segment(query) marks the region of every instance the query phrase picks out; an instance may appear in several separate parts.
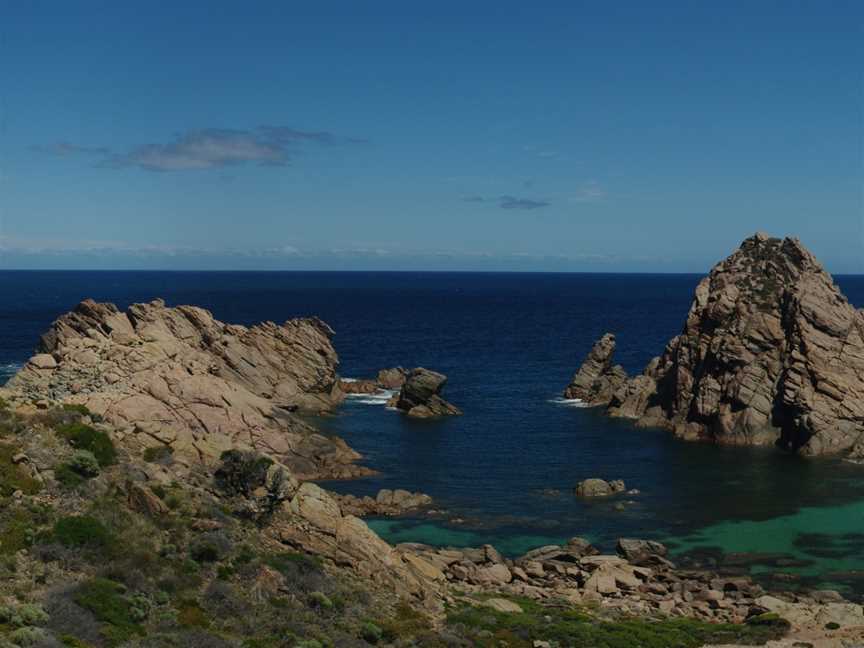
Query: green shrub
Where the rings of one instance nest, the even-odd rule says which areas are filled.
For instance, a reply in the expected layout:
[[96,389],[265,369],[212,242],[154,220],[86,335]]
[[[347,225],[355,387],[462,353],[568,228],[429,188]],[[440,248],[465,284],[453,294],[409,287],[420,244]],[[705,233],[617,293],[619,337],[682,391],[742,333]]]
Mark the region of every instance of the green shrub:
[[128,640],[133,636],[144,634],[143,628],[136,622],[132,603],[124,596],[125,588],[119,583],[103,578],[95,578],[80,585],[74,595],[74,600],[78,605],[91,612],[97,620],[108,626],[102,630],[105,636],[112,645]]
[[17,606],[0,606],[0,623],[14,627],[35,626],[44,624],[48,621],[49,616],[40,605],[28,604],[24,604]]
[[615,621],[599,620],[579,611],[547,607],[526,599],[519,599],[517,603],[524,608],[522,613],[502,613],[490,609],[464,606],[448,613],[448,624],[462,627],[475,645],[484,648],[498,647],[501,642],[507,642],[511,648],[530,648],[536,640],[554,642],[576,648],[629,648],[636,645],[645,648],[696,648],[705,644],[761,644],[784,635],[788,627],[777,623],[763,623],[740,625],[712,623],[687,618],[659,620],[636,618],[625,618]]
[[56,466],[54,470],[55,480],[64,488],[68,490],[72,490],[83,484],[86,480],[83,476],[74,470],[69,463],[63,463]]
[[39,646],[46,645],[50,640],[50,635],[46,630],[37,627],[25,626],[17,629],[7,635],[8,640],[14,645],[23,647],[34,646]]
[[271,459],[252,451],[229,450],[222,453],[220,459],[222,463],[215,473],[215,480],[218,487],[225,492],[231,495],[241,495],[249,498],[255,490],[265,484],[267,472],[273,463]]
[[0,519],[0,555],[12,555],[23,549],[31,546],[35,536],[32,517],[26,510],[18,509],[10,511],[6,511]]
[[20,450],[14,446],[0,444],[0,497],[9,497],[16,491],[21,491],[25,494],[30,495],[37,493],[41,489],[41,484],[31,476],[25,467],[13,463],[13,458]]
[[332,609],[334,605],[330,598],[322,592],[318,591],[310,592],[309,601],[310,606],[321,609]]
[[90,451],[96,458],[100,466],[104,467],[116,463],[117,455],[114,445],[107,433],[79,422],[59,426],[57,432],[75,448]]
[[198,627],[207,628],[209,624],[206,614],[197,601],[189,599],[185,599],[180,601],[176,604],[177,614],[178,612],[177,621],[180,625],[190,627]]
[[168,461],[173,455],[173,449],[170,445],[161,445],[148,447],[144,450],[143,455],[144,460],[150,463],[163,463]]
[[100,474],[100,465],[94,454],[88,450],[80,449],[75,451],[68,463],[69,468],[81,476],[87,479],[95,477]]
[[375,644],[379,643],[383,638],[383,630],[375,624],[371,622],[367,622],[362,625],[360,634],[361,638],[368,642],[368,643]]
[[62,409],[67,412],[76,413],[82,416],[90,416],[91,413],[87,407],[82,404],[78,404],[66,403],[62,405]]
[[66,547],[82,547],[98,549],[108,548],[113,543],[113,537],[107,528],[100,522],[94,518],[82,515],[61,518],[55,522],[53,534],[55,540]]

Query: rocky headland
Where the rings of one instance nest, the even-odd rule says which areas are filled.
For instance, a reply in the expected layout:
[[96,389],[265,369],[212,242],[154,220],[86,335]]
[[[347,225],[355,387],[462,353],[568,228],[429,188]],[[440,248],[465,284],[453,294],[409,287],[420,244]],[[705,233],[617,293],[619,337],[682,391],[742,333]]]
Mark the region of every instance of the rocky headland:
[[58,319],[41,339],[37,353],[5,387],[3,396],[12,403],[63,404],[81,405],[113,426],[117,441],[137,451],[164,449],[181,461],[214,463],[225,450],[244,446],[276,457],[302,478],[351,478],[369,472],[353,463],[360,457],[340,439],[321,435],[296,414],[330,411],[344,398],[337,381],[338,356],[331,342],[333,331],[318,318],[294,319],[279,325],[269,321],[252,327],[221,323],[206,310],[192,306],[167,307],[161,300],[131,306],[124,312],[109,304],[86,300]]
[[681,438],[740,445],[774,445],[806,455],[844,455],[854,458],[864,457],[864,314],[849,303],[819,262],[796,238],[776,239],[760,233],[744,241],[738,250],[715,266],[699,284],[682,332],[670,341],[661,355],[652,360],[640,376],[628,377],[620,367],[613,365],[614,337],[607,333],[595,346],[565,392],[566,397],[579,398],[591,405],[604,406],[609,415],[635,419],[638,425],[667,427]]

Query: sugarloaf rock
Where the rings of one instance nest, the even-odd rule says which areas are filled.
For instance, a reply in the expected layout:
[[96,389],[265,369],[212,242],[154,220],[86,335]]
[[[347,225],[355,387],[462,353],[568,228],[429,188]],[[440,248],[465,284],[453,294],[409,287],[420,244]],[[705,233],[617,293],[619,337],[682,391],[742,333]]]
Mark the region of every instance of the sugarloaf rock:
[[738,250],[721,262],[699,283],[682,332],[668,343],[662,354],[651,361],[640,376],[624,380],[612,394],[608,388],[593,389],[593,385],[610,381],[611,354],[608,336],[598,342],[581,371],[580,394],[597,395],[591,403],[606,406],[610,415],[636,419],[640,425],[669,427],[678,437],[741,445],[775,445],[807,455],[837,454],[864,457],[864,314],[849,303],[814,256],[795,238],[778,239],[759,233],[744,241]]

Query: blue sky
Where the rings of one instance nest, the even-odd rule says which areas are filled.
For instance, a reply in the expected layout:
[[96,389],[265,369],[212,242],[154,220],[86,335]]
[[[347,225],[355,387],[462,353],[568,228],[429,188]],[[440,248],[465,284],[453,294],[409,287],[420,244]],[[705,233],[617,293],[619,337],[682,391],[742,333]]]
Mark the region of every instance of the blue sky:
[[755,230],[800,237],[834,272],[862,272],[862,187],[864,4],[857,2],[429,2],[184,2],[180,3],[0,1],[0,267],[276,269],[442,269],[702,272]]

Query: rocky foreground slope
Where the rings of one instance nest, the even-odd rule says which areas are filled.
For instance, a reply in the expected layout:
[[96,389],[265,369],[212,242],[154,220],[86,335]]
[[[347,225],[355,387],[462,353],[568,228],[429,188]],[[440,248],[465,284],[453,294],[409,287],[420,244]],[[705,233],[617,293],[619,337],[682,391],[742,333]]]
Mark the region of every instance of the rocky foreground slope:
[[334,408],[343,398],[337,379],[338,357],[331,343],[333,331],[318,318],[294,319],[279,325],[269,322],[250,327],[221,323],[206,310],[192,306],[167,307],[161,300],[131,306],[124,313],[111,304],[86,301],[58,319],[41,339],[38,352],[5,387],[5,398],[12,401],[80,404],[112,425],[121,443],[139,449],[167,447],[178,460],[212,462],[230,448],[247,447],[274,456],[301,477],[353,477],[367,472],[352,463],[360,457],[341,440],[322,436],[296,416],[295,412],[317,413]]
[[641,375],[631,378],[611,363],[616,340],[609,334],[599,341],[565,393],[572,398],[581,398],[588,404],[605,406],[610,415],[636,419],[640,425],[668,427],[680,438],[711,440],[718,443],[745,445],[776,445],[808,455],[837,454],[864,457],[864,314],[849,303],[814,256],[795,238],[778,239],[760,233],[744,241],[736,252],[716,265],[699,284],[682,332],[668,343],[662,355],[652,360]]

